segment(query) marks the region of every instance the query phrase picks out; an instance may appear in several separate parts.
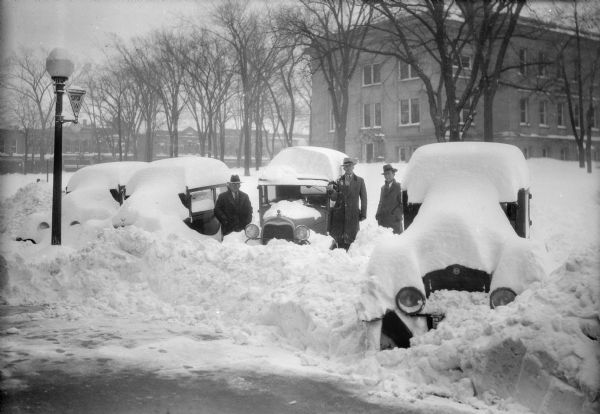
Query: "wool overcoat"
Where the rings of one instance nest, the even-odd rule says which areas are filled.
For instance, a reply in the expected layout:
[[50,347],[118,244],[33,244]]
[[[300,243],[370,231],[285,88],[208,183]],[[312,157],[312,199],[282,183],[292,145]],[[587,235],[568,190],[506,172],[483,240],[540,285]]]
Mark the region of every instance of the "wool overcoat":
[[335,203],[331,210],[329,229],[330,235],[339,243],[349,244],[353,242],[359,230],[359,221],[366,218],[367,210],[367,194],[364,179],[353,174],[347,186],[342,175],[338,181],[338,191],[334,191],[331,195],[331,198]]
[[380,198],[376,215],[376,220],[380,226],[385,227],[392,228],[395,234],[400,234],[402,231],[402,221],[403,215],[402,200],[401,185],[393,179],[392,183],[389,187],[385,183],[381,188]]
[[232,190],[227,190],[227,191],[219,195],[214,209],[215,215],[220,222],[222,227],[222,233],[224,236],[234,231],[240,231],[244,230],[245,226],[252,221],[252,207],[248,195],[242,191],[238,191],[238,196],[236,200],[234,200]]

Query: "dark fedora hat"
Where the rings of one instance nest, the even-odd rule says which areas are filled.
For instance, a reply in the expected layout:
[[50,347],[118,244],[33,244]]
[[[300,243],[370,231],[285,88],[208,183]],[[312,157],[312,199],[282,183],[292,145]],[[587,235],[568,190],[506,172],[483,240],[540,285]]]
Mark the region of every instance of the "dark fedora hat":
[[238,175],[234,174],[235,175],[232,175],[229,182],[228,182],[229,184],[234,183],[241,183],[240,179]]
[[396,173],[398,170],[394,168],[389,164],[387,164],[383,166],[383,174],[388,171],[393,171],[391,172]]
[[356,162],[353,158],[347,157],[345,157],[343,161],[342,165],[355,165],[356,163]]

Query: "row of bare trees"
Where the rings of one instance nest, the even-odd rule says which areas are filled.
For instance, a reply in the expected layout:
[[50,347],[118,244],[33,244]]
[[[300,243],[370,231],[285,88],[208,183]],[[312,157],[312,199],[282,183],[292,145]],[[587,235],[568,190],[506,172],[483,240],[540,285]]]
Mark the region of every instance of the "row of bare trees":
[[[564,2],[554,7],[569,31],[567,36],[554,37],[546,28],[550,25],[535,25],[535,16],[523,24],[524,1],[489,0],[484,2],[423,0],[412,2],[401,0],[304,0],[277,4],[277,8],[258,9],[246,0],[223,0],[212,10],[211,28],[184,23],[179,30],[161,30],[126,42],[115,40],[117,53],[106,58],[102,64],[86,64],[74,77],[88,92],[84,109],[91,122],[99,153],[103,143],[109,145],[116,159],[126,159],[130,153],[137,159],[151,160],[155,130],[165,126],[170,133],[170,156],[178,156],[178,130],[182,116],[191,116],[195,122],[201,154],[225,158],[225,126],[234,123],[241,131],[238,143],[238,164],[242,161],[247,175],[253,156],[258,169],[265,149],[271,156],[277,135],[286,146],[290,146],[298,113],[310,110],[310,77],[317,72],[324,78],[332,107],[336,133],[335,148],[345,152],[350,88],[360,69],[371,56],[401,60],[421,80],[438,141],[460,141],[475,117],[479,100],[483,101],[484,140],[493,141],[494,98],[499,88],[507,85],[536,93],[559,94],[566,97],[573,132],[579,148],[581,167],[587,152],[588,167],[591,161],[591,137],[597,93],[596,84],[600,52],[582,44],[590,28],[597,30],[600,25],[578,9],[590,6],[586,0],[572,0],[567,9]],[[11,91],[16,120],[24,131],[42,130],[42,137],[32,143],[41,155],[47,151],[49,139],[45,133],[51,121],[52,89],[41,58],[23,50],[14,60],[3,87]],[[551,82],[530,82],[510,76],[518,63],[506,56],[517,53],[511,40],[518,37],[533,39],[547,38],[556,49],[553,57],[533,57],[527,64],[535,66],[559,63],[560,75]],[[461,61],[465,55],[471,56],[467,69]]]
[[[135,159],[152,160],[156,130],[165,127],[169,134],[169,156],[178,157],[180,123],[183,117],[192,118],[197,130],[200,154],[225,159],[225,129],[227,125],[242,125],[238,144],[238,164],[242,161],[247,175],[253,155],[258,169],[265,150],[272,157],[276,139],[284,146],[291,146],[297,117],[308,112],[307,106],[310,102],[310,74],[305,52],[278,34],[273,11],[255,10],[247,1],[227,0],[212,10],[213,23],[209,28],[184,22],[178,30],[156,30],[147,35],[126,41],[114,38],[115,52],[100,63],[88,63],[79,68],[69,81],[88,91],[82,112],[89,119],[99,158],[102,148],[110,148],[115,159],[124,160],[131,156]],[[50,127],[54,102],[52,82],[45,70],[45,50],[34,51],[22,49],[12,57],[2,71],[2,94],[13,110],[9,121],[27,134],[35,132],[31,147],[26,148],[25,158],[37,152],[42,158],[49,150],[52,138]]]

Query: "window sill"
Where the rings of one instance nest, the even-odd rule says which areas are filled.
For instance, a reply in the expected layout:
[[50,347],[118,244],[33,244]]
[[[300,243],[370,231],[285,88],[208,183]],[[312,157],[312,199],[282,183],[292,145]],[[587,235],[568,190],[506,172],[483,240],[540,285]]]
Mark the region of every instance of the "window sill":
[[409,78],[399,78],[399,81],[404,82],[408,81],[412,81],[419,80],[419,78],[417,77],[411,77]]
[[565,130],[566,128],[566,126],[564,125],[558,125],[557,128],[560,129]]
[[382,84],[380,81],[379,83],[365,84],[362,85],[362,87],[366,87],[381,86]]
[[418,123],[403,124],[397,125],[400,127],[411,127],[420,126],[420,122]]
[[530,123],[520,122],[519,126],[520,125],[521,126],[530,127]]
[[381,126],[363,126],[359,128],[361,131],[364,130],[381,130]]
[[538,125],[540,128],[544,128],[547,129],[551,127],[547,124],[540,124]]

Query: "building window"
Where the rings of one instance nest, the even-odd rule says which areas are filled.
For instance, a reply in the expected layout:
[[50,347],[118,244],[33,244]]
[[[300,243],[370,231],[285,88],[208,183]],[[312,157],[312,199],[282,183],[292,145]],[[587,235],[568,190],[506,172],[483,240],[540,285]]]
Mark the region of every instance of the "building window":
[[471,68],[471,56],[467,55],[460,55],[459,57],[455,57],[453,61],[453,67],[455,68],[459,68],[459,67],[463,70],[470,70]]
[[527,75],[527,53],[526,49],[520,49],[519,52],[519,73],[523,75]]
[[371,105],[369,104],[363,104],[363,127],[371,127]]
[[15,139],[16,140],[12,140],[11,143],[10,153],[12,154],[17,152],[17,140]]
[[543,149],[542,147],[542,157],[545,158],[549,157],[550,156],[550,152],[548,148],[544,147]]
[[330,112],[329,123],[329,131],[331,132],[335,131],[335,118],[333,108],[332,108]]
[[375,103],[374,106],[374,126],[379,127],[381,127],[381,103]]
[[547,126],[548,125],[547,118],[547,102],[545,101],[540,101],[539,104],[539,124],[543,126]]
[[568,152],[567,148],[562,147],[560,151],[560,159],[563,160],[567,160],[568,158]]
[[538,72],[538,76],[541,77],[546,77],[547,75],[547,64],[546,62],[547,58],[545,53],[543,52],[539,52],[538,55],[538,66],[537,64]]
[[528,115],[529,111],[528,104],[528,98],[521,98],[520,101],[520,123],[523,124],[527,124],[529,123],[529,119]]
[[381,83],[380,72],[380,64],[375,64],[371,65],[367,65],[363,67],[363,86],[372,85]]
[[576,128],[579,128],[579,104],[575,104],[573,105],[573,109],[574,123]]
[[400,125],[411,125],[420,123],[420,107],[419,98],[413,98],[411,99],[404,99],[400,100]]
[[563,127],[565,126],[564,119],[564,103],[560,102],[558,103],[557,104],[557,126],[559,127]]
[[459,113],[459,124],[464,124],[469,117],[470,115],[471,99],[468,99],[465,103],[462,110]]
[[403,61],[400,61],[400,79],[403,80],[413,79],[417,77],[413,73],[414,71],[412,65],[409,64]]
[[363,127],[367,128],[370,127],[381,127],[381,103],[376,103],[374,104],[363,104]]

